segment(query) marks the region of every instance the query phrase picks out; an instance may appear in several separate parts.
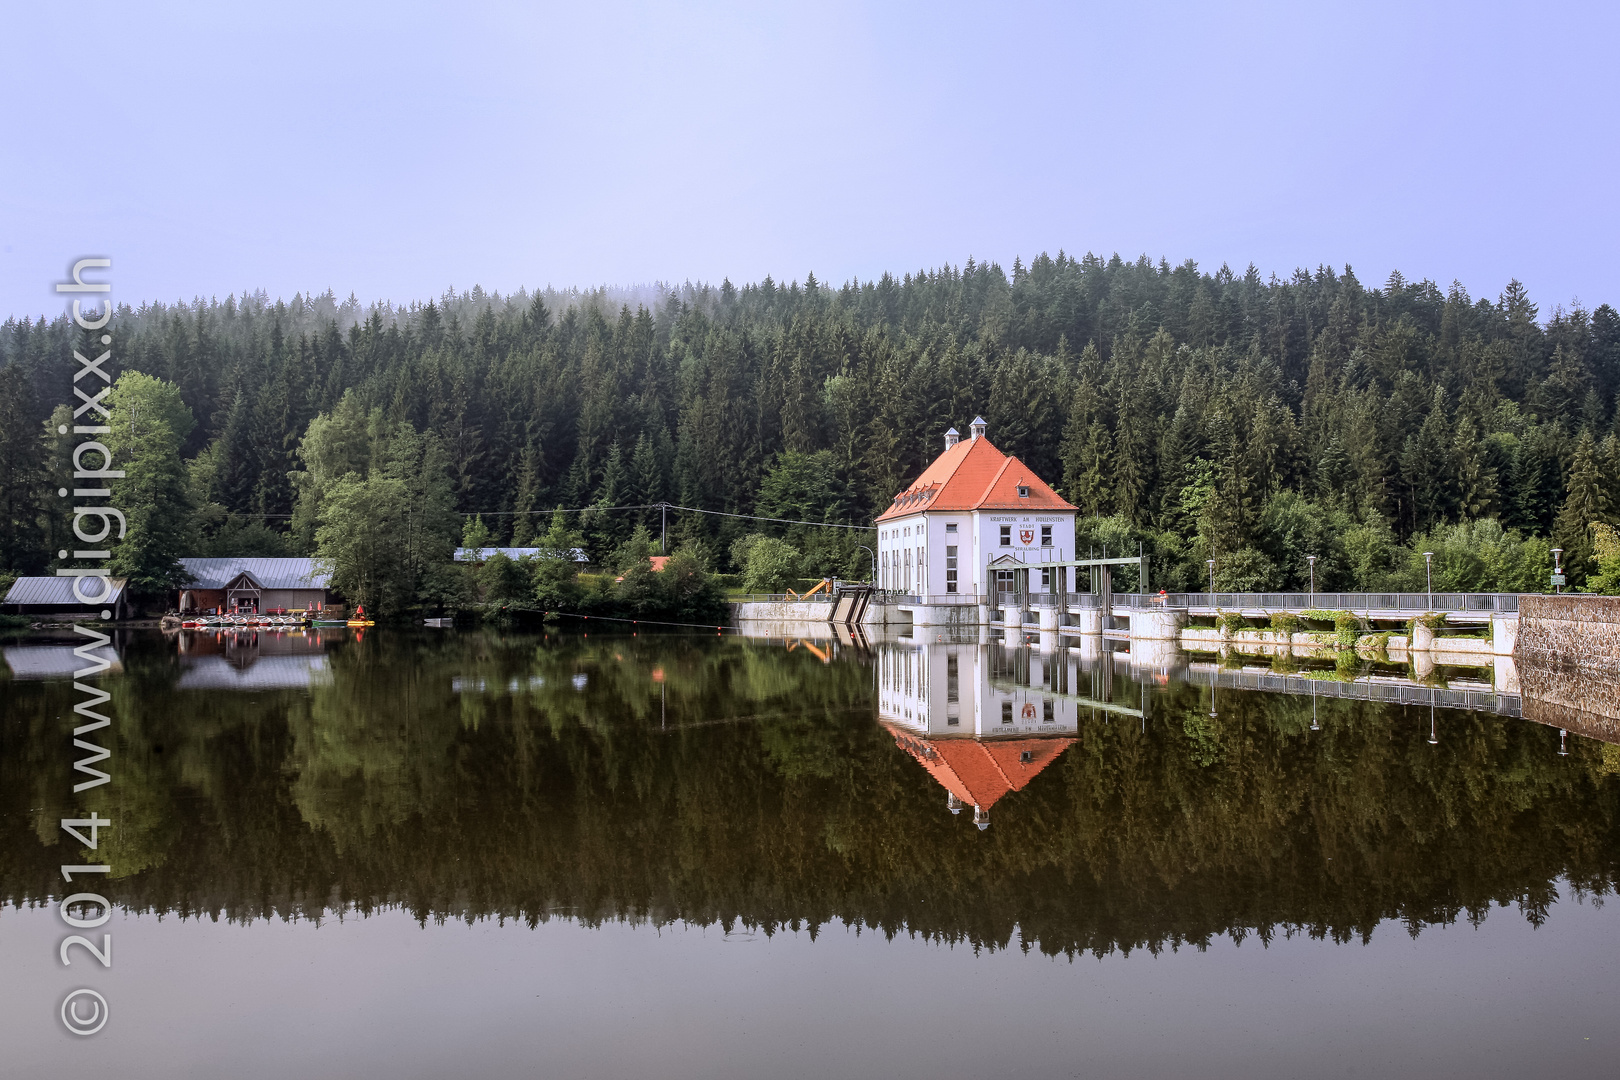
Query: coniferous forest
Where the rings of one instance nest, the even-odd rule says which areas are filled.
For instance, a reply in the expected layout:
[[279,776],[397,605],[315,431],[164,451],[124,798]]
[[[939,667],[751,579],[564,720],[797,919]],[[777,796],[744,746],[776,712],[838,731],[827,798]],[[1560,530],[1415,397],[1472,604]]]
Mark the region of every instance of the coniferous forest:
[[[1620,317],[1612,307],[1541,306],[1515,281],[1492,300],[1394,274],[1376,288],[1328,268],[1281,277],[1063,253],[1011,268],[980,262],[833,287],[815,280],[621,291],[455,292],[405,307],[320,296],[272,302],[264,295],[118,308],[111,326],[115,451],[132,469],[119,494],[140,537],[120,557],[138,589],[158,594],[184,554],[307,554],[371,521],[399,543],[407,570],[395,602],[428,603],[447,587],[434,570],[470,524],[496,544],[579,537],[596,561],[661,525],[660,510],[605,510],[666,502],[717,513],[668,512],[670,538],[716,571],[731,570],[736,540],[761,532],[787,540],[803,575],[867,576],[861,532],[766,523],[722,514],[865,524],[941,450],[943,431],[983,414],[995,445],[1020,457],[1082,509],[1081,542],[1153,553],[1153,588],[1206,588],[1209,557],[1220,589],[1303,588],[1313,553],[1318,590],[1424,588],[1422,551],[1434,551],[1434,589],[1544,590],[1559,546],[1573,586],[1611,589],[1620,561],[1610,529],[1620,511]],[[54,490],[72,443],[55,433],[72,399],[71,350],[103,350],[60,316],[8,319],[0,335],[0,571],[42,572],[69,533]]]

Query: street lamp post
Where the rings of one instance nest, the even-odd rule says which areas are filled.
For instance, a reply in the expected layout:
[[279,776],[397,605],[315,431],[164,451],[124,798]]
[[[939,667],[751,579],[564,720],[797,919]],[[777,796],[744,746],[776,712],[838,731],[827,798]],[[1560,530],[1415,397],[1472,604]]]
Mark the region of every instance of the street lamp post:
[[1432,562],[1433,552],[1423,552],[1426,563],[1426,574],[1428,598],[1428,604],[1431,610],[1433,606],[1432,567]]
[[1555,560],[1555,565],[1553,573],[1553,582],[1556,594],[1561,594],[1561,587],[1562,583],[1560,580],[1563,574],[1561,563],[1561,555],[1564,549],[1560,548],[1553,548],[1551,550]]
[[1314,608],[1314,566],[1317,559],[1317,555],[1308,555],[1307,560],[1309,565],[1311,603]]
[[870,583],[875,587],[876,584],[875,575],[876,564],[875,553],[869,546],[857,544],[857,548],[868,551],[872,561],[872,565],[870,577]]
[[1210,577],[1210,586],[1211,604],[1215,603],[1213,599],[1215,591],[1214,572],[1215,560],[1212,558],[1207,560]]

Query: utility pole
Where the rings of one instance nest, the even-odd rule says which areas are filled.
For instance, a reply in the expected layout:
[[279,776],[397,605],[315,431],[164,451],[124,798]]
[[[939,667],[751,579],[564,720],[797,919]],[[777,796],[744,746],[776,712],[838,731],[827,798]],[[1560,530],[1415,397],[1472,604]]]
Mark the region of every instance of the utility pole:
[[669,503],[660,501],[661,519],[661,536],[660,555],[667,555],[667,511]]

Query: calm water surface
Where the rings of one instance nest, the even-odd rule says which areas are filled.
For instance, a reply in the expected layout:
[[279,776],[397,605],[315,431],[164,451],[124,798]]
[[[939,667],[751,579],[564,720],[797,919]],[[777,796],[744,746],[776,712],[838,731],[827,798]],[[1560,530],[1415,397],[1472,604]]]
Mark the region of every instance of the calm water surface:
[[[73,654],[47,641],[6,646],[0,760],[0,1033],[7,1076],[428,1077],[1537,1075],[1572,1068],[1610,1072],[1620,1046],[1611,1018],[1620,999],[1616,911],[1605,907],[1620,856],[1620,752],[1522,719],[1479,673],[1472,711],[1343,699],[1333,669],[1284,680],[1292,694],[1233,689],[1233,673],[1175,659],[1145,671],[1097,650],[901,641],[870,646],[792,638],[340,632],[327,635],[131,636],[117,642],[117,666],[103,681],[115,716],[111,784],[87,794],[116,824],[89,853],[57,829],[72,802]],[[113,900],[114,964],[60,966],[62,862],[110,862],[114,876],[90,884]],[[105,993],[113,1015],[100,1035],[75,1040],[55,1018],[62,996],[82,985]]]

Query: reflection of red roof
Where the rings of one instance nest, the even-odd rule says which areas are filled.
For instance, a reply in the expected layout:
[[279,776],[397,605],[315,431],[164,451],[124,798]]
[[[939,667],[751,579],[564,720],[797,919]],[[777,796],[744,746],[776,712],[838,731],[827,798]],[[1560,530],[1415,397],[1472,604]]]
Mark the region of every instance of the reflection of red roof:
[[1074,743],[1076,739],[1047,737],[986,740],[955,738],[936,740],[921,739],[897,726],[884,723],[898,745],[922,765],[934,779],[964,803],[986,811],[1007,792],[1021,790],[1043,769]]
[[[1075,506],[1067,502],[1017,458],[999,451],[984,437],[961,441],[944,451],[876,520],[880,521],[924,511],[970,511],[976,509],[1076,510]],[[1020,497],[1017,489],[1021,486],[1029,488],[1029,497]]]

